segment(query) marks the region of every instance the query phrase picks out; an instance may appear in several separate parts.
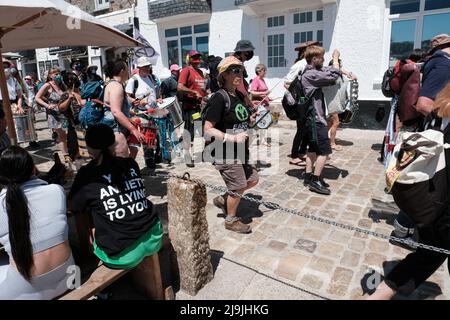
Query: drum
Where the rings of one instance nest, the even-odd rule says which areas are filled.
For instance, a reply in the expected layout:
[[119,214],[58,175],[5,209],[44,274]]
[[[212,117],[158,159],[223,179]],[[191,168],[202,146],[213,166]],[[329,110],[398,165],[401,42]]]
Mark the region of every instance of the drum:
[[[131,119],[139,131],[143,133],[145,137],[145,141],[144,142],[147,148],[156,149],[157,143],[157,136],[158,128],[153,120],[149,120],[139,117],[135,117]],[[134,135],[130,134],[128,141],[129,146],[139,148],[141,147],[141,143],[138,141]]]
[[180,126],[184,123],[182,114],[182,110],[177,98],[175,97],[170,97],[163,100],[163,103],[159,104],[158,105],[158,109],[156,110],[156,114],[158,114],[162,111],[166,113],[171,115],[174,126],[174,128],[176,128]]
[[358,82],[356,80],[352,80],[351,82],[350,80],[350,93],[349,98],[346,103],[344,112],[340,114],[339,115],[340,122],[343,124],[350,124],[354,119],[356,115],[359,110],[358,98],[359,86]]
[[85,158],[90,158],[90,156],[88,152],[86,143],[85,139],[86,131],[78,127],[76,129],[77,140],[78,144],[79,152],[80,157]]
[[273,122],[271,112],[270,114],[270,110],[266,110],[268,109],[262,105],[261,104],[258,108],[259,115],[257,116],[256,121],[256,126],[260,129],[268,129]]
[[30,111],[29,113],[22,115],[13,115],[13,119],[18,143],[21,143],[35,141],[37,140],[37,135],[34,126],[33,119],[33,115]]

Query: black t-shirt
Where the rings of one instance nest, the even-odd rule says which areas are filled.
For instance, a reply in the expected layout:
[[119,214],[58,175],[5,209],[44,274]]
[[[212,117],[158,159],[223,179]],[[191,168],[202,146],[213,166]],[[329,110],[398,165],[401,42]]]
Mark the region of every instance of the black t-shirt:
[[144,182],[140,175],[139,165],[132,158],[116,158],[121,164],[129,169],[125,182],[125,186],[123,191],[111,184],[111,170],[104,166],[98,166],[92,161],[78,172],[69,195],[72,202],[72,207],[75,212],[90,211],[92,215],[95,228],[95,239],[98,246],[110,256],[116,255],[134,243],[137,239],[151,228],[158,219],[152,208],[152,203],[146,198]]
[[[215,123],[215,128],[225,133],[235,135],[242,132],[247,132],[249,128],[249,122],[251,113],[250,109],[246,107],[244,101],[239,94],[232,96],[227,93],[230,98],[230,107],[227,111],[225,99],[221,93],[217,91],[208,102],[205,118],[205,120]],[[223,143],[221,147],[217,144],[211,144],[211,154],[217,162],[224,159],[239,160],[243,163],[247,163],[249,158],[248,139],[246,143]]]

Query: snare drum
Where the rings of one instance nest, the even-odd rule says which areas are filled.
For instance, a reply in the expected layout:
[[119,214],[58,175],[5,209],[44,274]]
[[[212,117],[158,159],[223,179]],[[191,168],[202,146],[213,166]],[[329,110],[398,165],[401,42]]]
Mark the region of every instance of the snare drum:
[[164,99],[162,103],[158,104],[158,109],[156,110],[156,114],[170,114],[171,117],[174,125],[174,129],[180,126],[184,123],[182,115],[182,110],[177,98],[175,97],[170,97],[165,99]]
[[33,120],[33,116],[31,112],[26,113],[28,114],[20,115],[13,115],[13,119],[18,143],[36,141],[37,135],[34,126]]
[[[135,124],[139,131],[143,133],[145,137],[144,142],[147,148],[156,149],[157,145],[157,134],[158,130],[156,125],[154,121],[145,119],[137,117],[132,118],[132,122]],[[128,145],[131,147],[140,148],[141,144],[134,135],[130,134],[128,141]]]

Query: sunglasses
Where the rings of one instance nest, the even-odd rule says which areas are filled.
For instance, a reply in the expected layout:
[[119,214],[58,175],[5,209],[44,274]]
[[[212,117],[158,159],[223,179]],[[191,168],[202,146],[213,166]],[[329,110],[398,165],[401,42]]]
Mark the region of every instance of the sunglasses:
[[230,73],[237,74],[242,74],[243,72],[242,68],[238,67],[233,67],[229,68]]

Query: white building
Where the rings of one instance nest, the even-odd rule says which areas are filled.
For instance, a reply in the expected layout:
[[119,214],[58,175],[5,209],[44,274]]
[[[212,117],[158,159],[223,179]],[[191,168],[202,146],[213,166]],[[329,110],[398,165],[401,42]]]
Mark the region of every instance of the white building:
[[[264,63],[268,68],[267,78],[269,87],[277,85],[271,97],[281,97],[284,89],[280,81],[286,74],[296,58],[295,46],[307,40],[321,40],[327,52],[326,60],[330,59],[333,48],[339,48],[345,68],[358,75],[360,86],[360,100],[375,101],[387,100],[381,95],[380,86],[383,74],[389,64],[397,58],[406,55],[415,48],[427,47],[432,36],[443,33],[450,33],[450,0],[138,0],[135,7],[115,11],[97,16],[124,31],[129,30],[134,17],[138,17],[140,31],[160,54],[157,64],[154,68],[155,72],[163,78],[169,75],[168,67],[172,63],[183,64],[185,54],[191,49],[223,57],[233,51],[237,41],[241,39],[249,39],[256,46],[255,57],[246,64],[250,77],[254,77],[254,68],[257,63]],[[89,49],[89,63],[101,65],[106,58],[104,50],[93,50]],[[110,2],[104,0],[102,7]],[[102,0],[87,0],[97,2]]]

